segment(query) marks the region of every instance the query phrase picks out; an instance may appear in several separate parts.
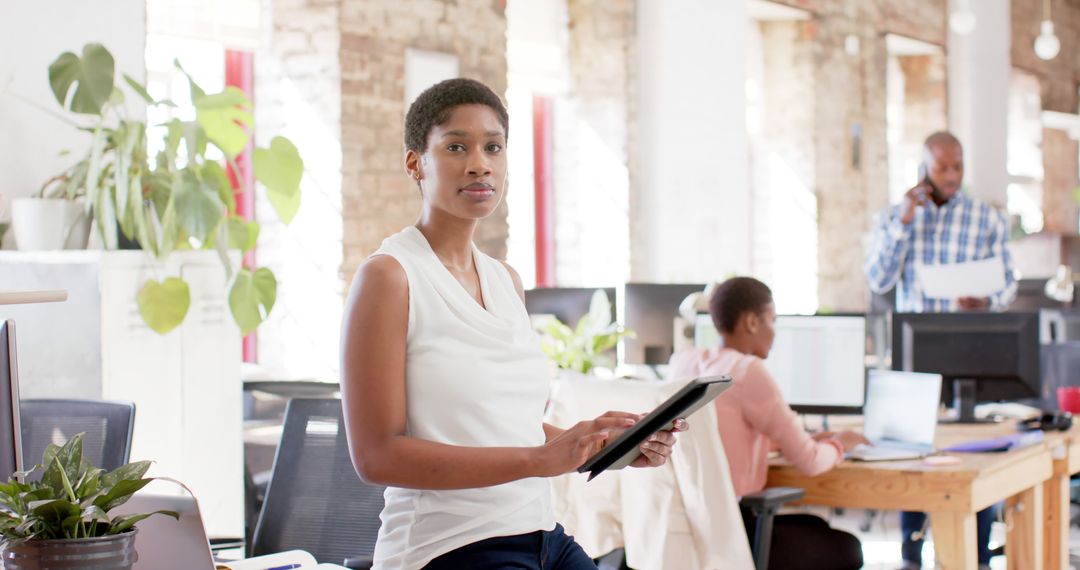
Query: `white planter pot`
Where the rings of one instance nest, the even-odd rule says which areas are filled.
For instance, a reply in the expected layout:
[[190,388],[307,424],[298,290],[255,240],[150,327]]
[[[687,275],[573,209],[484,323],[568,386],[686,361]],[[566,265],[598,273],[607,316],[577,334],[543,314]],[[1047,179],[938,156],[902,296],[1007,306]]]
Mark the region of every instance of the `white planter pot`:
[[69,249],[85,249],[90,231],[90,220],[85,211],[83,199],[72,200],[31,198],[17,198],[12,201],[12,222],[17,248],[22,251],[56,250]]

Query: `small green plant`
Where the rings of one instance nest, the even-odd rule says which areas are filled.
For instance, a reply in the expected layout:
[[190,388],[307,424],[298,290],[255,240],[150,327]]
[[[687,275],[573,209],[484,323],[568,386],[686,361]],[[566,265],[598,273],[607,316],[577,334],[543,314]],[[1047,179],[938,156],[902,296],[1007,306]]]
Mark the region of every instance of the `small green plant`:
[[161,510],[151,513],[110,516],[108,511],[121,505],[153,479],[143,477],[150,465],[149,461],[132,462],[107,472],[90,464],[83,456],[83,434],[78,434],[62,446],[49,445],[43,455],[42,462],[26,473],[15,474],[22,479],[41,470],[40,481],[22,482],[14,478],[0,485],[0,541],[4,546],[29,540],[90,538],[117,534],[133,528],[136,523],[157,513],[179,518],[177,512]]
[[614,347],[621,337],[634,337],[634,332],[616,323],[611,322],[611,304],[603,290],[599,289],[592,296],[589,312],[581,318],[573,329],[553,316],[540,325],[539,329],[545,335],[541,344],[542,352],[560,368],[571,370],[586,374],[599,365],[609,365],[612,361],[605,353]]

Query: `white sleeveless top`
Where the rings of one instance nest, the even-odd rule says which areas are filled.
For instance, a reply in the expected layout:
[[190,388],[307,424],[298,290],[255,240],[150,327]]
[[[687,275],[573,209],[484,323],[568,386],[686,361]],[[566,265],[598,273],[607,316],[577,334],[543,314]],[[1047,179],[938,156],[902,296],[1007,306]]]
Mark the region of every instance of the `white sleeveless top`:
[[[472,297],[441,263],[420,231],[412,226],[384,240],[376,255],[392,255],[404,269],[408,280],[409,304],[406,362],[407,430],[408,436],[457,446],[510,447],[538,446],[544,443],[543,412],[549,389],[549,366],[507,268],[472,246],[485,308]],[[484,539],[553,529],[555,525],[548,479],[530,478],[490,487],[459,490],[422,490],[387,487],[375,555],[375,570],[417,570],[441,554]]]

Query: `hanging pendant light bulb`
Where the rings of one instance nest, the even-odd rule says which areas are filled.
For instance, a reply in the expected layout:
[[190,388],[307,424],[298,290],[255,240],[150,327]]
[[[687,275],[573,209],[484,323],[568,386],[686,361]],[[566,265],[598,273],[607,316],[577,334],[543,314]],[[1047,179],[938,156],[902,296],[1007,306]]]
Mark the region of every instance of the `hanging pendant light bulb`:
[[1050,0],[1044,0],[1044,19],[1041,23],[1041,32],[1034,42],[1034,50],[1037,56],[1044,60],[1050,60],[1054,58],[1059,54],[1061,45],[1059,38],[1055,35],[1053,22],[1051,18]]
[[956,7],[951,13],[949,19],[949,26],[953,33],[960,35],[967,35],[972,33],[976,26],[976,17],[970,5],[970,0],[957,0]]

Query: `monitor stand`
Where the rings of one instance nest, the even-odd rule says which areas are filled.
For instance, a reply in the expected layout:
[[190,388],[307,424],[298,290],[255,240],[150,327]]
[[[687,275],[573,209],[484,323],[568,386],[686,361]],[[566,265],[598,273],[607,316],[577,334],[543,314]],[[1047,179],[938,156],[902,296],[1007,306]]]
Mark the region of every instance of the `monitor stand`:
[[976,401],[976,379],[953,379],[953,406],[957,414],[955,418],[940,420],[939,423],[974,424],[991,423],[996,423],[996,420],[989,418],[976,418],[974,409]]

